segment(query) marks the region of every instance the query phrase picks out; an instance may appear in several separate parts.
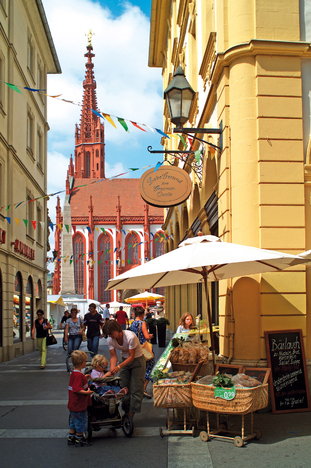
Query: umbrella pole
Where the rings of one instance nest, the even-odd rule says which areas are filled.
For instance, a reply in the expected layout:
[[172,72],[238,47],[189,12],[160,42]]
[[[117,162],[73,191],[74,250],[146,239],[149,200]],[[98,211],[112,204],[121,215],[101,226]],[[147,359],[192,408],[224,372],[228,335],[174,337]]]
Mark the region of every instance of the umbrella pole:
[[212,323],[212,319],[210,305],[208,289],[207,282],[207,273],[203,275],[204,280],[205,292],[207,304],[207,312],[209,324],[210,333],[211,347],[213,362],[213,372],[214,374],[216,362],[215,357],[215,350],[213,332]]

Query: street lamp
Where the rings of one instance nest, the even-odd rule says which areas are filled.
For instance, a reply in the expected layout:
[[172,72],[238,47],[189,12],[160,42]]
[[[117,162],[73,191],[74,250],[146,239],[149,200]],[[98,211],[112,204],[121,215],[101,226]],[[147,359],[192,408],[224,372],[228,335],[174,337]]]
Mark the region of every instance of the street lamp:
[[184,123],[188,122],[192,102],[195,95],[195,91],[194,91],[185,77],[183,70],[180,65],[175,71],[174,76],[172,80],[164,92],[164,97],[166,101],[168,108],[171,122],[175,124],[178,127],[182,127]]
[[173,78],[164,92],[164,98],[166,101],[168,108],[171,122],[175,124],[178,127],[173,129],[173,133],[194,134],[220,134],[220,146],[212,145],[209,143],[194,136],[194,138],[204,143],[209,144],[222,151],[222,140],[221,136],[222,132],[222,125],[218,128],[183,128],[183,126],[189,119],[192,102],[196,94],[187,80],[181,65],[176,70]]

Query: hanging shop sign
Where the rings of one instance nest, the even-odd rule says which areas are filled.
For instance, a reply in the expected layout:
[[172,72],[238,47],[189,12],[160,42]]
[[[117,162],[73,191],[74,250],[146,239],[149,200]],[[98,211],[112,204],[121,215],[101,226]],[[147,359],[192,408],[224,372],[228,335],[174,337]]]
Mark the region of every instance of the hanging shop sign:
[[19,253],[22,255],[23,255],[31,260],[34,260],[35,258],[35,251],[17,239],[16,239],[14,243],[14,251]]
[[6,231],[0,228],[0,244],[4,244],[6,239]]
[[154,167],[145,172],[140,179],[140,194],[144,201],[153,206],[165,208],[163,207],[175,206],[181,204],[190,196],[192,184],[189,176],[187,172],[175,166],[162,166],[155,171]]

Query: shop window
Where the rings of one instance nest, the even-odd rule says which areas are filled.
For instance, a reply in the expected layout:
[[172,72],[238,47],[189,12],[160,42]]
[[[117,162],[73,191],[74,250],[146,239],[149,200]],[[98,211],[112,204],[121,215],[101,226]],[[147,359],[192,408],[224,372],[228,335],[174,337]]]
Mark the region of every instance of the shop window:
[[19,271],[15,277],[13,288],[13,337],[14,341],[21,341],[22,337],[22,277]]
[[83,235],[81,233],[77,233],[73,239],[73,249],[74,271],[75,289],[75,293],[83,295],[85,292],[85,267],[86,263],[85,256],[85,244]]
[[99,261],[101,262],[99,268],[98,283],[99,299],[101,303],[106,303],[111,301],[111,291],[105,291],[108,281],[111,277],[111,271],[112,249],[112,241],[111,237],[107,234],[101,234],[98,241]]
[[29,276],[27,282],[26,288],[25,303],[25,316],[26,334],[26,338],[30,338],[31,336],[31,327],[34,319],[33,316],[33,282],[31,276]]
[[42,284],[40,279],[39,279],[36,286],[36,311],[42,308]]
[[2,347],[3,337],[3,287],[2,276],[2,272],[0,268],[0,347]]
[[125,243],[125,254],[126,265],[138,265],[139,263],[139,238],[137,234],[133,233],[132,233],[127,236]]

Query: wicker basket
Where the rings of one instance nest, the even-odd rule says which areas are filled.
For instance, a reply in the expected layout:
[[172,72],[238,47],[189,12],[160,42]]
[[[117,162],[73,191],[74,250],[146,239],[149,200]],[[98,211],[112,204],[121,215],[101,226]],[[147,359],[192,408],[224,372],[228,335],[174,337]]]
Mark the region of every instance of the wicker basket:
[[160,385],[154,384],[153,387],[153,393],[154,405],[155,407],[172,408],[184,408],[192,406],[192,398],[191,383],[187,384],[165,384]]
[[197,383],[191,383],[192,391],[193,405],[201,410],[220,413],[229,414],[237,413],[240,414],[247,414],[258,410],[264,408],[268,405],[268,384],[262,385],[252,388],[236,388],[236,397],[232,400],[226,400],[219,398],[216,399],[214,395],[215,387],[204,385]]
[[[196,368],[197,364],[187,364],[175,363],[171,363],[173,371],[177,371],[194,372],[194,371]],[[199,375],[203,376],[202,377],[207,375],[208,374],[209,366],[209,361],[206,361],[202,366],[199,372]]]

